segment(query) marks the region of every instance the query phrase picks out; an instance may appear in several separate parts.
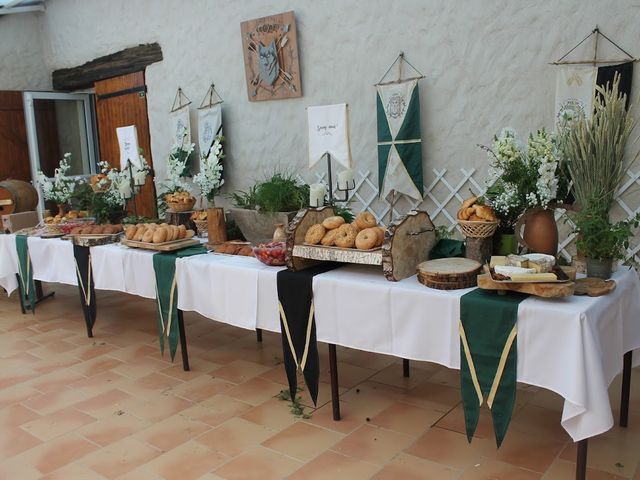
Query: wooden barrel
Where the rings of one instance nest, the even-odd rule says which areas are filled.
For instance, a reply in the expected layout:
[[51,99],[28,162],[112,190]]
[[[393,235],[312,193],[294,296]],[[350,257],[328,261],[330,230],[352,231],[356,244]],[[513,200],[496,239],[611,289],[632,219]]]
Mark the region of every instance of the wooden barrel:
[[0,215],[4,215],[8,214],[17,213],[35,210],[38,202],[38,194],[36,189],[29,183],[18,180],[6,180],[0,182]]

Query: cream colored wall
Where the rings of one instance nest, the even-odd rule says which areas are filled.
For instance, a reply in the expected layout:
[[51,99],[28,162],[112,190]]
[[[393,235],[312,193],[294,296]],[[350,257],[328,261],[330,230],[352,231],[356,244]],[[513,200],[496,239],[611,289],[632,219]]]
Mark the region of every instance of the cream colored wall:
[[[424,166],[427,183],[433,177],[432,168],[486,167],[486,157],[475,145],[486,142],[504,126],[514,126],[524,133],[541,126],[552,127],[556,70],[549,64],[585,36],[595,25],[639,57],[640,5],[637,0],[538,2],[495,0],[322,0],[182,0],[49,0],[46,13],[40,16],[45,60],[49,69],[70,67],[139,43],[160,42],[165,60],[147,68],[148,101],[153,155],[157,172],[162,177],[169,144],[168,112],[178,85],[194,101],[194,110],[213,80],[224,101],[224,120],[228,151],[226,191],[241,188],[278,166],[302,172],[309,178],[306,166],[305,106],[344,102],[350,105],[350,127],[354,162],[357,169],[376,169],[375,84],[400,51],[428,77],[421,82]],[[298,99],[250,103],[247,99],[240,33],[240,21],[294,9],[297,20],[304,97]],[[636,72],[634,94],[639,92],[640,72]],[[586,47],[576,54],[589,57],[593,51]],[[601,43],[602,56],[615,55]]]
[[29,13],[27,14],[16,14],[0,16],[0,90],[49,90],[51,86],[51,78],[49,69],[44,61],[43,50],[43,44],[41,33],[40,13]]

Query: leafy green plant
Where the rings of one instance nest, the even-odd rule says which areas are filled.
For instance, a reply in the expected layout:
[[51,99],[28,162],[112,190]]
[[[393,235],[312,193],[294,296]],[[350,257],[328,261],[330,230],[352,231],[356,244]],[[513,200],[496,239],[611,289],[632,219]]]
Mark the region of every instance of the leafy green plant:
[[69,204],[72,209],[77,210],[87,210],[91,209],[92,204],[93,200],[94,192],[90,185],[86,181],[77,183],[69,200]]
[[298,210],[307,205],[309,197],[309,189],[308,185],[299,184],[290,173],[275,172],[271,177],[258,182],[246,192],[242,191],[232,193],[232,201],[234,205],[240,208],[255,209],[265,212],[285,212]]
[[639,152],[627,162],[625,158],[625,149],[627,141],[636,124],[630,110],[626,111],[626,95],[618,93],[620,76],[616,76],[612,86],[596,87],[597,92],[593,116],[587,119],[583,114],[565,133],[563,144],[567,159],[566,165],[572,181],[572,191],[578,204],[584,206],[594,199],[599,199],[605,211],[609,211],[613,203],[615,193],[625,177],[627,168],[638,159]]
[[344,219],[346,223],[351,223],[354,221],[355,217],[350,207],[345,203],[341,204],[334,202],[332,206],[336,216],[340,216]]
[[626,250],[629,246],[629,238],[633,236],[633,230],[640,225],[640,213],[631,219],[612,223],[609,218],[608,210],[603,203],[589,205],[572,218],[576,226],[574,232],[579,234],[576,245],[578,250],[588,258],[599,260],[614,259],[624,259]]
[[[289,390],[281,390],[277,397],[279,399],[282,401],[291,401],[290,410],[291,414],[298,418],[307,419],[311,418],[312,415],[304,411],[304,406],[300,404],[302,399],[300,395],[296,395],[295,399],[292,399]],[[298,387],[297,392],[302,391],[302,388]]]

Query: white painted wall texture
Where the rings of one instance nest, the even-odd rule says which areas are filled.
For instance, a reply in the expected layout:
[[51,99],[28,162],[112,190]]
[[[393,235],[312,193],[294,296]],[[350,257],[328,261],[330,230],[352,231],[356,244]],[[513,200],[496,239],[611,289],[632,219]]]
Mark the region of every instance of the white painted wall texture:
[[[596,25],[633,54],[639,56],[640,4],[637,0],[584,1],[432,0],[270,0],[108,0],[49,0],[45,14],[39,16],[44,56],[48,70],[76,65],[139,43],[160,42],[165,60],[149,67],[146,74],[153,157],[157,173],[162,177],[169,146],[168,114],[178,85],[192,100],[194,126],[195,109],[212,81],[224,100],[224,125],[227,141],[226,192],[246,186],[277,167],[306,173],[305,106],[344,102],[350,106],[350,130],[355,168],[376,170],[375,90],[373,86],[401,50],[427,77],[421,81],[424,166],[426,183],[433,176],[432,168],[448,167],[455,171],[464,166],[486,170],[486,157],[475,145],[488,142],[503,126],[512,126],[524,133],[541,126],[552,127],[556,70],[547,63],[556,59],[586,35]],[[240,30],[240,21],[294,9],[297,20],[304,97],[297,99],[251,103],[247,100]],[[617,52],[600,42],[601,56],[620,58]],[[590,57],[593,52],[589,44],[571,57]],[[26,83],[33,74],[27,67],[20,80]],[[639,93],[640,71],[636,71],[634,93]]]
[[51,78],[50,71],[45,63],[43,53],[43,40],[41,34],[40,14],[34,13],[33,14],[0,16],[0,90],[51,90]]

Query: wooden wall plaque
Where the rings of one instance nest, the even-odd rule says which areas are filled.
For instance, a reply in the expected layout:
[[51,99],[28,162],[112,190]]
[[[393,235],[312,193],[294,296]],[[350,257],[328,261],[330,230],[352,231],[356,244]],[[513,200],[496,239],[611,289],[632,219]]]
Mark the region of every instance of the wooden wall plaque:
[[248,97],[249,101],[258,101],[291,98],[302,96],[296,25],[294,11],[287,12],[247,21],[241,23],[241,30]]

